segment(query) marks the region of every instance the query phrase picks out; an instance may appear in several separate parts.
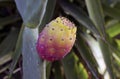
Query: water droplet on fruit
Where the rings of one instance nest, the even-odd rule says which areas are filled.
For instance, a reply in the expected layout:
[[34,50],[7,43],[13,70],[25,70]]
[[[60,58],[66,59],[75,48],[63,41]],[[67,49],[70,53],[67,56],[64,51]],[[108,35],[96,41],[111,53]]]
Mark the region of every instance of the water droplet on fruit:
[[63,49],[63,51],[66,51],[66,49]]
[[44,46],[41,46],[42,49],[44,49]]
[[45,58],[45,56],[42,56],[42,58]]

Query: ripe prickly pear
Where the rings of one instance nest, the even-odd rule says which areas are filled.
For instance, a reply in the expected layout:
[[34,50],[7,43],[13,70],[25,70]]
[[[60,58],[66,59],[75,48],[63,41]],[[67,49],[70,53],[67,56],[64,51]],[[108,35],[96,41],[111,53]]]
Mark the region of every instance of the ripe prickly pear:
[[39,35],[39,38],[38,39],[36,48],[40,57],[43,59],[45,59],[49,61],[53,61],[62,59],[62,58],[68,54],[73,46],[74,43],[76,38],[76,28],[74,24],[66,18],[64,17],[60,17],[56,18],[56,19],[52,21],[48,24],[46,26]]

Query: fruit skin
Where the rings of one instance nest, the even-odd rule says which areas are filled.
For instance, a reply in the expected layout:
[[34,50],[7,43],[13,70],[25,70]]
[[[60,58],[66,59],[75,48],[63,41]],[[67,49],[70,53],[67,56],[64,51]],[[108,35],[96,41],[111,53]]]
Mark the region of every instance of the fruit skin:
[[39,56],[43,59],[50,61],[60,60],[69,53],[72,48],[76,38],[76,31],[77,29],[74,24],[67,19],[68,18],[63,17],[59,17],[57,18],[49,23],[49,25],[48,23],[39,35],[39,39],[38,37],[36,48]]

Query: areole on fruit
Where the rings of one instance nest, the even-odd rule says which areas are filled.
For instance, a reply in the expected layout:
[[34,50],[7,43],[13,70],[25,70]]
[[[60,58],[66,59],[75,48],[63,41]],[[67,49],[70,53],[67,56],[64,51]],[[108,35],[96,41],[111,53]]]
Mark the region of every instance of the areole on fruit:
[[39,35],[39,39],[38,37],[36,48],[38,52],[38,55],[43,59],[50,61],[60,60],[61,59],[69,53],[72,48],[76,38],[76,31],[77,29],[74,23],[71,22],[71,21],[64,17],[58,17],[54,20],[53,20],[48,24],[46,26]]

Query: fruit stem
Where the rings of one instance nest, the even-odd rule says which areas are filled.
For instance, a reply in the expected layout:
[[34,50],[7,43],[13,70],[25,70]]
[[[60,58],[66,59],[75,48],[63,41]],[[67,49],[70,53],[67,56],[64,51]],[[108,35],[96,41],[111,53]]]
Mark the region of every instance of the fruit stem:
[[43,63],[43,70],[42,75],[42,79],[46,79],[46,60],[44,60]]

